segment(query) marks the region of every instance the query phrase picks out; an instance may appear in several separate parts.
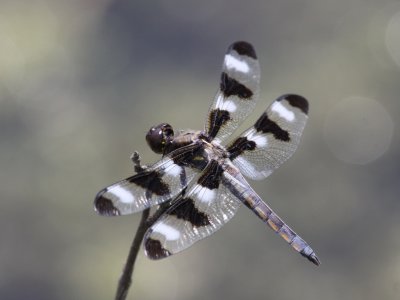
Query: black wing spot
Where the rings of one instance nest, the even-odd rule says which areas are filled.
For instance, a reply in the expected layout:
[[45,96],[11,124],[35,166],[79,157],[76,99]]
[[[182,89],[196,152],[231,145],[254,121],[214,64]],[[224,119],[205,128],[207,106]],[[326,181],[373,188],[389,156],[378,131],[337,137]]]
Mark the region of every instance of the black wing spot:
[[223,127],[231,118],[229,111],[217,109],[213,109],[210,113],[209,117],[209,121],[210,127],[208,131],[209,131],[209,136],[211,139],[215,137],[218,133],[221,127]]
[[155,194],[159,196],[169,195],[170,191],[168,185],[162,181],[160,173],[156,171],[150,171],[148,172],[144,172],[137,175],[135,175],[127,179],[130,183],[134,183],[139,186],[145,189],[151,194]]
[[266,113],[263,113],[262,115],[257,121],[254,126],[257,131],[260,131],[264,133],[271,133],[276,139],[287,142],[290,141],[290,137],[288,131],[284,130],[276,123],[270,119],[268,117]]
[[292,94],[285,94],[287,95],[283,95],[276,100],[279,101],[286,100],[291,106],[299,108],[301,111],[307,115],[309,110],[309,105],[307,100],[303,97],[298,95]]
[[253,47],[250,43],[243,41],[239,41],[234,43],[229,47],[228,52],[232,50],[232,49],[235,50],[238,54],[248,56],[254,59],[257,59],[256,53]]
[[194,227],[198,227],[210,225],[210,222],[206,213],[201,212],[195,207],[194,202],[191,198],[185,198],[181,204],[169,212],[167,214],[172,215],[179,219],[190,222]]
[[107,216],[116,216],[120,215],[120,211],[114,206],[112,201],[103,196],[103,194],[107,191],[105,190],[101,190],[97,195],[94,203],[95,209],[100,215]]
[[230,155],[230,159],[233,160],[240,155],[245,151],[251,151],[255,149],[257,144],[253,141],[248,140],[246,137],[239,137],[228,147],[228,151]]
[[145,242],[146,255],[151,259],[155,260],[164,258],[170,256],[171,254],[169,251],[162,247],[161,242],[158,240],[148,238]]
[[223,170],[221,166],[217,161],[213,160],[211,160],[208,167],[205,169],[202,175],[198,180],[198,184],[211,190],[213,189],[217,189],[219,186],[220,181]]
[[222,72],[221,76],[220,89],[223,93],[225,97],[236,96],[242,99],[248,99],[252,97],[253,93],[252,91],[245,86],[234,79],[230,77],[224,72]]

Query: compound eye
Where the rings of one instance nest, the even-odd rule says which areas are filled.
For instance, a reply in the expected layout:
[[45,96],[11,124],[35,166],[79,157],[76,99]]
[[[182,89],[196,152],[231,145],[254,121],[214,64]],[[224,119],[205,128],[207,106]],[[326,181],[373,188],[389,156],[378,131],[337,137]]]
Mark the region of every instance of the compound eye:
[[162,154],[164,153],[166,148],[171,142],[173,140],[174,134],[172,126],[166,123],[162,123],[157,126],[150,129],[146,135],[146,140],[148,144],[153,151],[158,154]]

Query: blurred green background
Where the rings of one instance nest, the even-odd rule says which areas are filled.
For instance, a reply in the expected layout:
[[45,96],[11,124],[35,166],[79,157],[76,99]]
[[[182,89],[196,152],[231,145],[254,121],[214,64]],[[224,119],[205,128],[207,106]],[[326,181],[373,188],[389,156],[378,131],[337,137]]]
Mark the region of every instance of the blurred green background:
[[0,186],[1,198],[0,221],[0,299],[112,299],[140,215],[115,218],[99,217],[93,210],[92,201],[99,189],[134,173],[129,157],[133,150],[140,151],[144,163],[151,163],[159,158],[148,150],[143,136],[154,123],[169,122],[177,129],[201,129],[211,100],[216,92],[224,53],[230,43],[243,39],[254,44],[261,64],[262,74],[261,96],[255,112],[241,128],[249,127],[274,98],[289,92],[301,94],[310,100],[310,116],[298,152],[266,181],[251,183],[262,198],[315,249],[323,264],[318,268],[294,252],[246,208],[242,208],[231,222],[215,234],[182,253],[162,261],[150,261],[140,252],[129,299],[400,299],[400,165],[398,124],[400,109],[400,2],[356,0],[327,1],[309,0],[287,1],[182,1],[72,0],[0,1]]

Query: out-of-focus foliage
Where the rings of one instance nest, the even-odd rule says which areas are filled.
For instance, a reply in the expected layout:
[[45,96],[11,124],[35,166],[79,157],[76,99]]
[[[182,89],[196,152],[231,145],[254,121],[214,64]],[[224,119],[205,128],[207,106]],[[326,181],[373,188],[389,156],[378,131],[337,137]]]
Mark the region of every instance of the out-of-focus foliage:
[[144,136],[149,126],[167,121],[177,128],[202,128],[207,109],[217,87],[224,51],[232,41],[243,39],[255,44],[262,68],[262,96],[253,115],[243,127],[251,125],[271,100],[286,92],[300,93],[310,100],[310,119],[299,148],[294,157],[264,182],[254,182],[255,189],[317,252],[323,264],[318,268],[299,256],[245,208],[222,230],[183,253],[162,261],[153,262],[140,255],[130,296],[139,299],[385,299],[398,299],[400,292],[400,170],[399,166],[400,60],[400,4],[396,1],[324,1],[310,0],[288,1],[156,1],[66,0],[4,1],[0,1],[0,235],[0,299],[112,299],[139,217],[108,218],[97,216],[92,209],[93,197],[99,189],[133,173],[129,155],[135,149],[142,154],[143,161],[150,163],[158,158],[146,148]]

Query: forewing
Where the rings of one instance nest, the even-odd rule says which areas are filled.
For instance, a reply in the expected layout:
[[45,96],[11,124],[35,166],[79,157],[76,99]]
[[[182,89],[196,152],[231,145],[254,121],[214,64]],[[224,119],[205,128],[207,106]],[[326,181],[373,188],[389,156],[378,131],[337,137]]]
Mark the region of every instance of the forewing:
[[227,139],[253,110],[259,95],[260,69],[256,54],[252,45],[246,42],[236,42],[229,47],[224,59],[223,67],[220,82],[220,87],[209,110],[208,117],[206,121],[206,132],[209,136],[222,142]]
[[225,186],[220,183],[222,171],[219,165],[214,160],[210,163],[196,181],[191,184],[186,195],[182,196],[177,203],[158,219],[156,223],[149,229],[145,236],[144,242],[146,255],[152,259],[160,259],[179,252],[189,247],[194,243],[210,235],[219,229],[232,218],[241,203]]
[[299,143],[300,138],[308,118],[308,101],[304,98],[298,95],[288,94],[280,97],[271,104],[252,127],[245,131],[235,140],[227,148],[230,154],[230,158],[245,176],[252,179],[259,180],[268,176],[294,153]]
[[[111,216],[131,214],[152,206],[159,204],[174,198],[185,188],[200,170],[192,167],[188,161],[188,156],[193,156],[196,152],[201,150],[198,144],[192,144],[173,151],[155,164],[142,172],[118,182],[100,191],[96,196],[94,203],[95,209],[99,214]],[[197,167],[201,166],[197,163]]]

